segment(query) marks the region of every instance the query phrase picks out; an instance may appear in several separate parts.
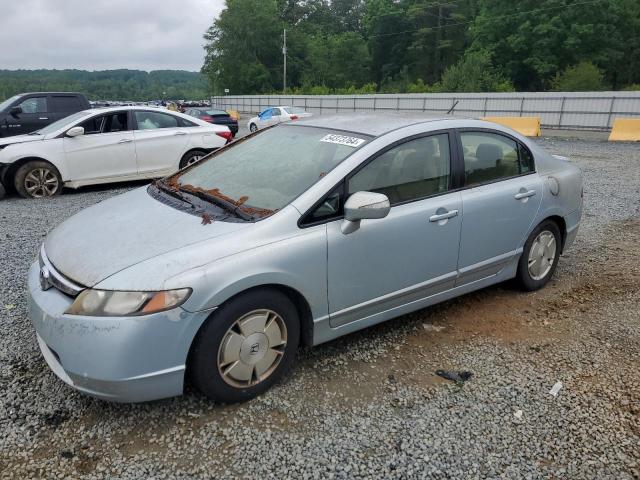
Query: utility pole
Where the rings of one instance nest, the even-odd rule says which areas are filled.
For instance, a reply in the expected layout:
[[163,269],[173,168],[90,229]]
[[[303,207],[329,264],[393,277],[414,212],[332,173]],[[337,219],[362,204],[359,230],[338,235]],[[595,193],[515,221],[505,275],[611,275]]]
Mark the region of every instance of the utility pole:
[[283,82],[283,94],[286,94],[286,89],[287,81],[286,83],[287,71],[287,47],[286,38],[287,40],[286,33],[286,29],[284,29],[284,35],[283,40],[284,38],[283,51],[282,49],[284,60]]

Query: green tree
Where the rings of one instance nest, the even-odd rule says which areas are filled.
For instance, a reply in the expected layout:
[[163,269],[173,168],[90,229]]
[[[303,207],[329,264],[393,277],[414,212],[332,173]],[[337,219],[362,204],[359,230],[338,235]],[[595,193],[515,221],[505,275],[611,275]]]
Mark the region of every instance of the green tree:
[[[586,5],[567,0],[520,0],[515,13],[512,0],[480,0],[480,10],[471,30],[474,50],[488,50],[496,65],[500,66],[504,73],[511,78],[518,89],[527,90],[543,90],[549,87],[557,72],[583,61],[589,61],[605,69],[612,81],[616,75],[615,71],[628,50],[635,49],[637,62],[638,45],[630,46],[625,35],[635,30],[638,39],[637,27],[640,14],[637,1],[623,0],[595,0]],[[635,14],[635,19],[628,17]]]
[[258,93],[273,90],[278,87],[282,88],[282,37],[284,22],[280,19],[279,6],[277,0],[227,0],[227,7],[214,22],[205,35],[205,61],[202,70],[209,78],[214,92],[221,93],[226,87],[233,93]]
[[443,75],[441,84],[439,89],[444,92],[490,92],[513,91],[513,86],[507,79],[492,66],[490,55],[486,50],[479,52],[469,52],[456,64],[448,68]]
[[607,88],[604,82],[604,76],[602,71],[592,63],[588,62],[582,62],[577,65],[568,67],[562,72],[557,73],[552,83],[553,90],[558,91],[597,91],[606,90]]

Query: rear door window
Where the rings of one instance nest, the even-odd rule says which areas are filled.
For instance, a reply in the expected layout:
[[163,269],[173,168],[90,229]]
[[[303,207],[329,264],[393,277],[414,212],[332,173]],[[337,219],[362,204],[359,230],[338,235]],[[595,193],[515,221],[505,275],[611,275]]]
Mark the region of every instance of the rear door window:
[[82,106],[78,97],[72,96],[67,95],[67,96],[51,96],[52,108],[52,112],[74,112],[82,110]]
[[175,128],[179,126],[178,117],[168,114],[158,112],[142,111],[135,111],[135,116],[138,130],[145,130],[169,128]]
[[518,142],[503,135],[485,132],[461,131],[460,136],[463,150],[465,170],[465,186],[472,186],[501,180],[528,173],[533,171],[533,159],[529,150]]

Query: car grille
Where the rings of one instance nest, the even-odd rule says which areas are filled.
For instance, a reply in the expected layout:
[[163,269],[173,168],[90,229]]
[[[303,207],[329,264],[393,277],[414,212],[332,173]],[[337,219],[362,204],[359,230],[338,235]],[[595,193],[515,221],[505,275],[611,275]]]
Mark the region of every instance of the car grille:
[[41,289],[46,290],[50,288],[54,288],[67,295],[73,297],[75,297],[86,288],[72,281],[56,270],[47,257],[43,245],[40,250],[39,257],[40,272],[39,273]]

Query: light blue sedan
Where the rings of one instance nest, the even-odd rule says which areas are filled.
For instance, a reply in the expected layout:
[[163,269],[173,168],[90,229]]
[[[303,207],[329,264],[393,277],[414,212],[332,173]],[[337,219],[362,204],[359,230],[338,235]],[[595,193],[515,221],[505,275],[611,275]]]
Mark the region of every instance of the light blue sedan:
[[42,352],[51,369],[65,382],[80,391],[111,401],[138,402],[180,395],[188,377],[209,398],[223,402],[245,401],[265,391],[292,367],[299,345],[316,345],[369,326],[514,277],[525,291],[540,289],[551,279],[561,254],[574,242],[581,217],[583,192],[581,171],[566,159],[551,156],[534,143],[507,128],[478,120],[450,118],[436,119],[403,115],[355,115],[319,117],[260,131],[217,152],[170,177],[85,209],[56,228],[47,238],[29,274],[29,311]]

